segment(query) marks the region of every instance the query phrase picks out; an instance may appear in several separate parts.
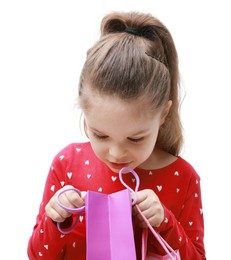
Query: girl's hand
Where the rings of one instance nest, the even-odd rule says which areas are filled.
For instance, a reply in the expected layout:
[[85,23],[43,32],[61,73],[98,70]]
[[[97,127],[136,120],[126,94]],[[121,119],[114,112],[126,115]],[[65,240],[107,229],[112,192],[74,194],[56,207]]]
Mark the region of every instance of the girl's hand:
[[[70,185],[66,185],[61,189],[57,191],[47,204],[45,208],[46,214],[49,217],[54,221],[57,222],[61,222],[66,221],[64,220],[72,215],[72,214],[59,206],[56,201],[57,196],[59,192],[68,188],[74,188],[74,187]],[[84,192],[81,193],[81,197],[76,191],[71,191],[69,190],[60,195],[59,198],[60,203],[67,207],[74,208],[78,208],[84,206],[84,197],[86,193]]]
[[[146,189],[141,191],[137,192],[137,198],[138,196],[137,204],[136,204],[144,215],[148,220],[152,227],[159,227],[162,222],[164,219],[164,210],[162,205],[158,197],[153,190],[149,189]],[[144,221],[142,217],[136,208],[137,207],[133,207],[133,215],[136,215],[141,222],[140,225],[142,227],[147,227],[147,225]]]

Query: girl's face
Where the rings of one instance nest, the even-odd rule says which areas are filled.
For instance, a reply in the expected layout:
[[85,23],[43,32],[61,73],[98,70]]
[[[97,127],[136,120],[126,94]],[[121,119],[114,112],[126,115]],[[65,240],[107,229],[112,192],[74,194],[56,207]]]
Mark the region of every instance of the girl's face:
[[88,108],[84,110],[85,124],[85,131],[91,143],[93,149],[97,157],[102,161],[114,172],[118,172],[123,167],[129,167],[133,169],[137,167],[144,168],[151,164],[149,163],[153,158],[153,152],[157,138],[159,129],[164,120],[166,113],[163,112],[164,109],[151,113],[144,101],[136,101],[126,102],[118,98],[104,95],[105,96],[100,96],[95,93],[88,91],[87,95],[88,101]]

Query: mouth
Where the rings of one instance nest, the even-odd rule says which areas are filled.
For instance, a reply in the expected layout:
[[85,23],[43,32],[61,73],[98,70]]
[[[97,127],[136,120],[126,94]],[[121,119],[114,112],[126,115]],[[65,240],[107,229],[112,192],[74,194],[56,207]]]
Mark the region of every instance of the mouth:
[[109,167],[115,169],[119,170],[120,169],[124,167],[129,167],[127,166],[131,163],[120,163],[108,162]]

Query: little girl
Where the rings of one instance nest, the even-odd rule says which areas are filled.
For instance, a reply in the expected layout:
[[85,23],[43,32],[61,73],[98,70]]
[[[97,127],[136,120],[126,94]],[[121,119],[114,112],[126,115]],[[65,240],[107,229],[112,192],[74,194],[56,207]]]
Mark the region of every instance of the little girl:
[[[60,200],[65,206],[74,208],[84,206],[84,192],[89,190],[109,194],[125,189],[118,177],[119,170],[124,167],[130,167],[136,171],[140,179],[140,187],[137,204],[151,225],[168,243],[171,247],[179,251],[182,260],[189,260],[206,259],[203,239],[204,231],[202,204],[200,185],[200,178],[192,166],[179,155],[181,150],[182,142],[182,131],[179,113],[178,89],[179,83],[178,61],[177,54],[173,40],[169,31],[159,20],[148,14],[133,12],[126,13],[115,12],[107,15],[103,18],[101,25],[101,38],[87,51],[87,57],[80,76],[78,100],[83,113],[85,132],[90,142],[69,144],[54,157],[46,182],[42,201],[34,228],[28,244],[28,253],[29,259],[43,259],[50,260],[63,259],[70,260],[75,259],[82,260],[86,259],[86,225],[84,217],[80,218],[78,225],[70,234],[63,236],[57,228],[57,222],[64,228],[70,227],[75,220],[75,216],[58,205],[56,201],[57,193],[68,187],[74,187],[83,192],[81,196],[72,191],[65,192],[60,196]],[[134,206],[133,213],[133,220],[137,259],[141,259],[141,231],[146,225]],[[161,255],[166,254],[157,241],[151,235],[148,239],[148,251]],[[129,186],[134,187],[131,174],[125,174],[124,178]]]

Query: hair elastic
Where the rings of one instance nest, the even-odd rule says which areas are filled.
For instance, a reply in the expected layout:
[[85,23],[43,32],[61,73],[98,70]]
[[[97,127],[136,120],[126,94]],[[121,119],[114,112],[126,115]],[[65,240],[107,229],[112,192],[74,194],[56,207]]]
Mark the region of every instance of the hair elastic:
[[140,32],[141,31],[136,28],[130,27],[126,27],[128,28],[125,28],[124,32],[126,32],[134,35],[141,36],[142,36],[142,33]]

